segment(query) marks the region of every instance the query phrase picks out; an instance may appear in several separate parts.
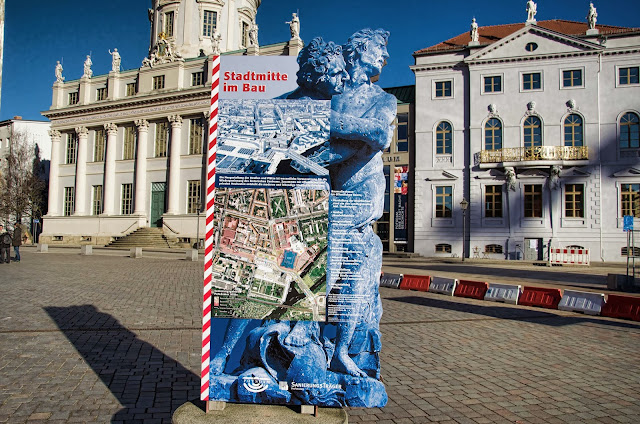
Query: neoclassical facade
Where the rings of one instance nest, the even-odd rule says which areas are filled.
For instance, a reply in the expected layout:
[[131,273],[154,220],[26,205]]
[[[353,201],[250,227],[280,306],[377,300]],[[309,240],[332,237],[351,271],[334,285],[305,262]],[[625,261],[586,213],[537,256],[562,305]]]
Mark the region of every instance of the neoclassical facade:
[[[464,256],[472,258],[547,260],[549,248],[589,248],[592,261],[624,261],[626,253],[626,235],[623,231],[623,215],[635,216],[636,229],[640,224],[640,147],[639,142],[640,86],[638,79],[640,63],[640,29],[597,25],[592,12],[585,23],[560,20],[535,21],[535,7],[526,22],[485,27],[472,23],[469,32],[414,53],[416,85],[415,252],[428,256]],[[469,203],[463,211],[463,200]]]
[[[202,210],[204,183],[203,167],[208,129],[211,77],[211,55],[216,51],[224,55],[297,55],[303,45],[300,37],[294,37],[283,43],[259,47],[255,17],[261,0],[237,0],[233,2],[214,0],[153,0],[149,10],[150,38],[149,56],[141,60],[141,68],[121,71],[119,52],[112,52],[112,70],[106,75],[93,76],[90,57],[85,62],[83,76],[78,80],[66,81],[61,70],[56,69],[51,108],[42,114],[51,121],[51,158],[48,213],[45,217],[41,242],[54,244],[85,243],[103,245],[140,227],[161,227],[166,235],[187,242],[196,236],[198,210]],[[201,213],[199,227],[203,232],[205,218]]]

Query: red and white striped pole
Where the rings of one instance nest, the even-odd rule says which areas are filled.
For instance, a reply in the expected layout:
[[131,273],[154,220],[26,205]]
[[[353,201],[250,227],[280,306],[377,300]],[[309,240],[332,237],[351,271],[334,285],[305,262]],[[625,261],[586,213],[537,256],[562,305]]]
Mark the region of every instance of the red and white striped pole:
[[217,136],[218,132],[218,104],[219,90],[220,56],[214,54],[212,62],[212,77],[211,96],[207,158],[206,209],[204,279],[203,296],[203,316],[201,378],[201,400],[209,401],[210,346],[211,332],[211,288],[214,235],[214,198]]

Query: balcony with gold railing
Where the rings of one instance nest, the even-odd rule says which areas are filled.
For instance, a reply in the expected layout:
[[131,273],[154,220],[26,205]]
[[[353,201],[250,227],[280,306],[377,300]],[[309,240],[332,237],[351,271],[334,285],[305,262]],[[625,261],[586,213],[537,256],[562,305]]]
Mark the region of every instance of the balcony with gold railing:
[[533,147],[506,148],[493,150],[482,150],[480,153],[480,165],[489,165],[501,163],[509,163],[512,165],[526,165],[528,164],[533,165],[542,162],[551,162],[552,164],[561,163],[567,161],[585,161],[589,159],[588,150],[587,146],[572,147],[574,146],[537,146]]

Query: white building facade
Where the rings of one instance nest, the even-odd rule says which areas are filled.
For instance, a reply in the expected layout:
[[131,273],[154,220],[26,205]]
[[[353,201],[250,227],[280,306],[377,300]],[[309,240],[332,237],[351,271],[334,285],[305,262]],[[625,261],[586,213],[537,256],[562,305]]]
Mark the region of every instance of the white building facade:
[[[51,120],[51,159],[49,193],[49,207],[40,241],[52,244],[74,244],[85,243],[103,245],[140,227],[161,227],[166,236],[187,242],[197,236],[198,211],[201,210],[205,181],[203,167],[206,151],[211,79],[211,56],[217,48],[224,55],[297,55],[303,44],[298,36],[276,45],[258,46],[255,19],[261,0],[237,0],[233,2],[214,0],[153,0],[149,15],[151,31],[149,55],[138,69],[119,71],[120,57],[113,52],[113,70],[107,75],[93,76],[89,57],[82,79],[67,82],[57,70],[51,109],[42,114]],[[201,213],[199,227],[203,231],[205,217]]]
[[[640,63],[640,30],[559,20],[537,22],[532,18],[527,23],[480,27],[475,37],[472,31],[414,53],[416,84],[415,252],[428,256],[460,256],[497,259],[547,260],[549,248],[579,247],[589,249],[592,261],[624,261],[626,254],[626,235],[623,229],[623,215],[634,215],[636,229],[640,224],[640,149],[639,142],[640,86],[638,78]],[[463,199],[469,203],[465,212],[461,205]]]

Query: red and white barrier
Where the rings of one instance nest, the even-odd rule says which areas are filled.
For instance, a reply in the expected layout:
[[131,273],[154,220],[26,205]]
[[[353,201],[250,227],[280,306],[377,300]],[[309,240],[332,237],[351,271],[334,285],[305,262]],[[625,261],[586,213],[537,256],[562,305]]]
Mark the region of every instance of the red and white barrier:
[[549,263],[554,264],[590,265],[590,256],[589,249],[556,248],[551,248],[549,255]]

